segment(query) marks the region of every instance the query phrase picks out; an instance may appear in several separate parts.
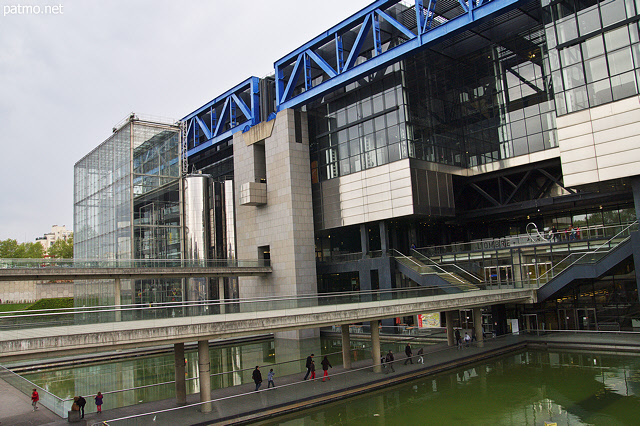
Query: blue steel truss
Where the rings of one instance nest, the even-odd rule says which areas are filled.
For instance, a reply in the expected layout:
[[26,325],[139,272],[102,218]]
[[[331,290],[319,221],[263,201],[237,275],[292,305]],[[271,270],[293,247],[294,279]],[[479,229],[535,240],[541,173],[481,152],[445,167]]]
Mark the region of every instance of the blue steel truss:
[[187,155],[190,156],[232,136],[235,132],[256,124],[260,121],[259,106],[259,77],[251,77],[188,115],[182,119],[187,128],[185,133],[188,147]]
[[[277,111],[302,105],[325,94],[370,74],[438,41],[467,30],[485,21],[527,2],[529,0],[458,0],[457,16],[450,16],[454,11],[449,9],[447,16],[436,14],[436,0],[415,0],[416,28],[412,30],[403,25],[384,11],[402,0],[378,0],[279,60],[275,63]],[[383,51],[380,33],[380,20],[385,22],[399,32],[406,41]],[[330,62],[319,54],[320,49],[329,45],[334,44],[331,50],[335,49],[336,57]],[[358,31],[350,51],[345,50],[343,34]],[[322,74],[322,81],[313,86],[312,69],[313,63]],[[367,42],[373,46],[371,53],[362,51]],[[300,76],[304,73],[304,83],[299,83]]]

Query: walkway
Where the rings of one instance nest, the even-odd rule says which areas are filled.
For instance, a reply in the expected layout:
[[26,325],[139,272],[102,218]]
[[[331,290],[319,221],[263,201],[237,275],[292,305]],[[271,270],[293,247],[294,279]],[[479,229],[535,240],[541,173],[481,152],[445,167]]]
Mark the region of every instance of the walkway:
[[[110,410],[107,397],[102,415],[92,412],[86,415],[87,425],[96,425],[103,421],[113,426],[148,424],[174,426],[178,417],[182,425],[193,425],[205,422],[218,421],[223,425],[242,419],[246,421],[256,420],[265,414],[275,415],[287,412],[299,407],[307,408],[333,400],[340,399],[415,378],[426,374],[430,374],[495,356],[512,350],[516,347],[525,345],[519,336],[508,336],[503,338],[486,341],[483,349],[473,346],[459,350],[447,347],[445,343],[426,346],[425,365],[418,365],[416,355],[413,364],[404,365],[405,354],[396,354],[395,371],[387,374],[372,372],[370,360],[352,362],[352,371],[346,371],[340,366],[330,369],[331,381],[322,382],[321,357],[315,356],[318,378],[314,381],[302,381],[304,373],[281,377],[276,374],[275,381],[277,388],[266,389],[268,368],[262,371],[264,381],[260,391],[256,393],[252,383],[212,391],[213,411],[207,414],[200,413],[199,394],[188,395],[189,406],[177,409],[175,399],[151,402]],[[57,419],[55,415],[44,408],[35,413],[24,411],[31,409],[29,397],[12,388],[4,389],[9,385],[3,384],[2,393],[11,396],[23,417],[31,419],[32,423],[25,424],[57,426],[68,425],[67,420]],[[14,406],[3,403],[0,407],[0,420],[3,426],[16,419],[13,414]],[[139,415],[144,413],[153,413],[140,418],[125,420],[126,417]],[[413,352],[417,352],[419,345],[414,343]],[[95,408],[91,399],[89,406],[93,412]],[[168,409],[173,411],[161,412]]]
[[380,296],[383,300],[371,300],[371,295],[351,295],[333,296],[326,300],[315,298],[255,300],[239,303],[239,313],[233,313],[104,323],[8,330],[0,330],[0,359],[3,363],[41,355],[52,356],[99,352],[109,350],[137,348],[204,340],[234,338],[259,334],[364,322],[377,319],[399,317],[423,313],[449,311],[505,303],[535,303],[536,289],[504,289],[500,290],[480,290],[456,294],[421,296],[418,290]]

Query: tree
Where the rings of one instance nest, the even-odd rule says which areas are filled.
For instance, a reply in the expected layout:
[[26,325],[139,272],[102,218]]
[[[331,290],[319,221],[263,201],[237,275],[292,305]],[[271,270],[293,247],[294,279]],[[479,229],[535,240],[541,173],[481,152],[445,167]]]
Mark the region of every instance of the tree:
[[19,243],[14,239],[9,239],[0,241],[0,258],[42,258],[44,254],[44,249],[42,245],[38,243]]
[[48,249],[47,254],[53,257],[58,258],[73,258],[73,233],[66,240],[62,239],[59,239],[53,243],[51,247]]

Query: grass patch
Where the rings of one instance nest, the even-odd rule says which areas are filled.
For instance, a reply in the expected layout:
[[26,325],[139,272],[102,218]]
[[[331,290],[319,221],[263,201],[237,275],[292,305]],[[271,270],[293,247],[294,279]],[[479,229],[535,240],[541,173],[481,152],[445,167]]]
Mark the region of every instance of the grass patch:
[[0,312],[8,312],[24,310],[28,308],[31,304],[23,304],[7,303],[3,303],[5,304],[0,304]]
[[33,304],[26,309],[28,310],[56,309],[69,309],[74,307],[74,298],[54,298],[52,299],[42,299]]

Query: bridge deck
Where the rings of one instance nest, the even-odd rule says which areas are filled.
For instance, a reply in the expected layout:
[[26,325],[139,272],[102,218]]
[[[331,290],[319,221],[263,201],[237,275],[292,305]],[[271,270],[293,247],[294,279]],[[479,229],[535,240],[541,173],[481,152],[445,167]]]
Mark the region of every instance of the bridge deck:
[[35,328],[0,331],[0,359],[4,362],[44,355],[50,356],[100,352],[107,350],[135,348],[177,343],[245,336],[265,333],[354,323],[424,313],[470,308],[505,303],[533,303],[536,299],[536,289],[504,289],[500,290],[479,290],[466,293],[359,302],[313,306],[307,298],[304,303],[310,306],[285,308],[266,299],[261,303],[239,304],[240,312],[183,317]]

